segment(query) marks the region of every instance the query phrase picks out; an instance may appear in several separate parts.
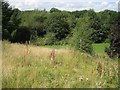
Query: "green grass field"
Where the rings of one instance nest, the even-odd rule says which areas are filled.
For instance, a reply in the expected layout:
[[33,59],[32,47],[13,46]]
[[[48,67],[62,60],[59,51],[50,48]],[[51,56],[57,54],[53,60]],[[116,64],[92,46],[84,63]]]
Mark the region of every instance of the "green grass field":
[[93,48],[94,52],[102,54],[105,54],[105,48],[108,47],[109,47],[109,43],[104,43],[100,44],[93,44]]
[[[32,45],[27,46],[22,44],[12,44],[7,42],[3,42],[3,46],[2,65],[2,87],[5,88],[114,88],[118,86],[118,81],[117,83],[118,77],[118,65],[117,60],[112,60],[106,55],[99,56],[99,55],[93,57],[88,54],[77,51],[71,49],[67,49],[61,48],[55,50],[55,58],[53,59],[52,60],[50,56],[52,52],[52,48],[44,47],[40,47]],[[95,45],[95,46],[97,50],[99,45]]]
[[[95,44],[91,45],[93,46],[93,51],[96,53],[101,54],[105,54],[105,48],[108,47],[109,47],[109,43],[98,43],[100,44]],[[54,45],[52,46],[44,46],[42,47],[50,48],[61,49],[59,48],[70,49],[70,46],[62,46],[58,45]]]

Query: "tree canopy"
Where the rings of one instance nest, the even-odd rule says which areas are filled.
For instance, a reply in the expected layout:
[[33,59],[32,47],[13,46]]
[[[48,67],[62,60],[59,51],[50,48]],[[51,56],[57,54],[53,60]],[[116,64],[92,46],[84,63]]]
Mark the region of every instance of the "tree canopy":
[[[3,1],[2,4],[2,25],[2,32],[3,40],[6,39],[12,42],[17,42],[24,43],[29,40],[34,44],[39,45],[59,45],[66,44],[74,46],[77,49],[90,53],[92,52],[92,43],[99,43],[106,42],[111,43],[111,45],[110,49],[115,48],[112,43],[115,42],[119,42],[115,40],[115,34],[119,33],[119,29],[118,31],[116,27],[117,25],[118,24],[114,24],[118,13],[115,11],[110,10],[106,10],[98,12],[96,12],[92,9],[88,10],[76,11],[69,12],[71,11],[62,11],[56,8],[51,8],[51,10],[49,11],[43,10],[39,10],[21,11],[16,8],[14,9],[10,6],[8,2]],[[112,27],[111,27],[113,24],[116,25]],[[110,33],[110,37],[109,39],[109,35]],[[114,36],[114,39],[111,38],[113,38]]]

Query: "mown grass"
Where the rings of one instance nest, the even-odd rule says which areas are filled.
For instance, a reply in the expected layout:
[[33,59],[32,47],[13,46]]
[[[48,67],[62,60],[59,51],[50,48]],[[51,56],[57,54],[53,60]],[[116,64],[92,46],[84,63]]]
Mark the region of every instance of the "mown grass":
[[101,43],[99,44],[93,44],[93,48],[94,52],[101,54],[105,54],[105,48],[109,47],[109,43]]
[[[60,48],[55,50],[55,60],[51,60],[50,57],[49,58],[52,49],[50,48],[41,47],[33,46],[28,46],[20,44],[12,44],[7,42],[3,42],[3,58],[2,62],[3,64],[3,68],[2,87],[5,88],[114,88],[118,86],[118,81],[117,83],[118,78],[117,73],[118,75],[118,65],[117,60],[111,60],[108,56],[104,55],[100,56],[95,56],[93,57],[85,53],[81,53],[81,52],[70,49],[66,49]],[[101,68],[102,72],[101,76],[99,75],[100,73],[101,72],[96,69]],[[98,66],[99,61],[102,66],[103,67],[98,67]]]

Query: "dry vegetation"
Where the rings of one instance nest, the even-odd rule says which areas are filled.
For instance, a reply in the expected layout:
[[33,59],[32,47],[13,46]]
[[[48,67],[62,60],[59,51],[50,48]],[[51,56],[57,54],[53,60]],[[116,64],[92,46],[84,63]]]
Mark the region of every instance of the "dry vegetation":
[[70,49],[55,49],[55,50],[48,48],[34,46],[30,45],[14,44],[4,41],[3,44],[3,54],[2,59],[3,57],[2,64],[3,69],[2,86],[4,88],[53,88],[73,88],[77,87],[84,88],[100,88],[100,87],[104,88],[108,88],[117,87],[118,85],[118,81],[117,83],[118,78],[117,73],[118,75],[118,65],[117,60],[112,60],[106,55],[99,56],[99,55],[93,57],[85,53],[81,53],[77,51]]

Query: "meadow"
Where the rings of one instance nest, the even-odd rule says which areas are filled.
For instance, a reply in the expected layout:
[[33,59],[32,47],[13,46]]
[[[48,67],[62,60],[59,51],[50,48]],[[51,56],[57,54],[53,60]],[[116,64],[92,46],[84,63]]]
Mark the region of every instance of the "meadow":
[[[117,59],[114,60],[109,58],[105,53],[101,55],[102,54],[97,54],[103,52],[104,48],[104,44],[102,45],[103,49],[101,48],[97,48],[99,49],[95,48],[101,45],[92,45],[94,46],[94,50],[96,50],[96,54],[94,56],[88,55],[90,54],[80,52],[71,48],[52,46],[42,46],[27,45],[15,43],[13,44],[9,42],[3,40],[2,45],[3,52],[2,55],[2,87],[5,88],[114,88],[118,87],[118,75],[117,77],[118,71],[118,64]],[[55,50],[55,58],[52,60],[50,57],[53,47]]]

